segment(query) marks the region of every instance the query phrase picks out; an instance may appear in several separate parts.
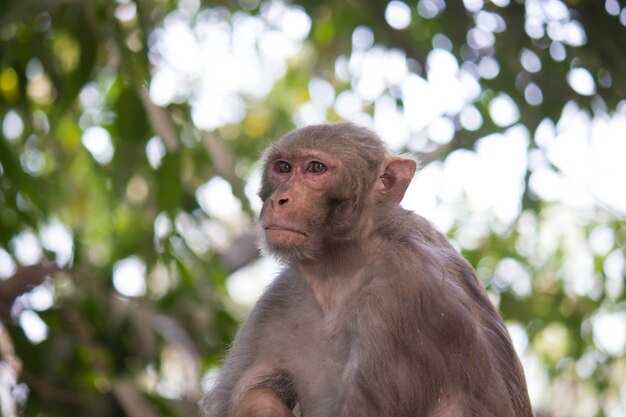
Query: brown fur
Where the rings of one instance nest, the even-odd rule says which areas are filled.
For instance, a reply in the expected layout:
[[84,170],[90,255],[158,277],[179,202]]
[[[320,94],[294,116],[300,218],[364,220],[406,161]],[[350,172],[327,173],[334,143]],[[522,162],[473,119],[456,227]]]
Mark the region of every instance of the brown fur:
[[[263,295],[237,335],[218,382],[203,400],[202,409],[206,417],[255,416],[285,416],[283,404],[305,417],[412,417],[528,417],[532,415],[523,372],[504,324],[480,284],[472,268],[426,220],[401,208],[398,204],[415,170],[414,160],[388,155],[381,141],[371,131],[349,124],[312,126],[291,132],[265,153],[265,168],[260,195],[264,203],[259,224],[265,231],[265,246],[285,263],[285,268]],[[319,175],[307,171],[311,160],[327,164],[327,170]],[[290,163],[291,171],[282,173],[276,165],[280,161]],[[268,403],[277,401],[275,414],[267,414]],[[276,395],[261,396],[267,387]]]

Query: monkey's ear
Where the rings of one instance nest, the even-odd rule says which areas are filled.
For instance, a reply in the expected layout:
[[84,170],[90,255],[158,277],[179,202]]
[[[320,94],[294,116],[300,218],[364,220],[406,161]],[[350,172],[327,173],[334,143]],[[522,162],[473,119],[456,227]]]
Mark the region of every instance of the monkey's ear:
[[414,175],[417,168],[417,162],[413,159],[407,157],[397,156],[390,156],[385,159],[382,166],[381,173],[376,183],[375,188],[379,195],[383,195],[383,199],[399,204],[403,198],[406,191]]

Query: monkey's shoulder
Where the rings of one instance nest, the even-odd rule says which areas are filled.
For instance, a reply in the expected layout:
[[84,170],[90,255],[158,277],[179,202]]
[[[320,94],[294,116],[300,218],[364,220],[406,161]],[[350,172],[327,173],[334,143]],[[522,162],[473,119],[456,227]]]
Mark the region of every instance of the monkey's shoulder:
[[408,229],[408,233],[412,238],[425,245],[447,250],[453,248],[448,238],[427,219],[415,213],[410,213],[410,222],[407,228]]
[[300,368],[306,365],[299,362],[302,355],[310,357],[318,357],[320,351],[326,352],[323,340],[325,321],[311,294],[302,280],[290,271],[286,270],[277,277],[264,292],[249,315],[244,326],[248,330],[247,339],[254,348],[258,357],[262,357],[266,363],[283,369],[290,372],[294,366]]
[[442,298],[436,294],[444,294],[453,301],[462,305],[467,305],[477,301],[482,304],[488,302],[486,295],[472,267],[441,232],[423,217],[406,211],[402,220],[406,228],[390,237],[383,237],[376,252],[383,255],[373,259],[374,264],[367,265],[372,288],[387,287],[389,291],[395,292],[398,297],[412,299],[420,303],[429,304]]
[[377,213],[374,219],[377,225],[376,232],[387,241],[404,245],[412,241],[426,245],[446,249],[452,248],[449,241],[444,234],[437,229],[432,223],[425,218],[411,211],[406,210],[398,206],[389,207],[384,211]]
[[250,316],[261,322],[279,322],[287,320],[291,317],[296,316],[300,314],[292,314],[299,310],[313,309],[313,305],[311,304],[310,291],[302,279],[300,279],[291,270],[287,268],[280,273],[266,289],[257,302]]

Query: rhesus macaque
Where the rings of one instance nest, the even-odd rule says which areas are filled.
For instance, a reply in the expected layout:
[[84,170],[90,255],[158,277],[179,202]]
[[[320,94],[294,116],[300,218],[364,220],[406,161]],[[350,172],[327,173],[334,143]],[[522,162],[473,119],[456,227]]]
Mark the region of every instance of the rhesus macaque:
[[417,168],[414,159],[388,154],[381,140],[369,130],[346,123],[305,127],[290,133],[266,150],[260,196],[263,201],[259,224],[264,233],[264,248],[284,262],[284,269],[263,295],[238,333],[215,387],[203,398],[202,411],[206,417],[430,417],[532,417],[523,371],[503,322],[481,286],[472,268],[438,231],[424,219],[401,208],[399,204]]

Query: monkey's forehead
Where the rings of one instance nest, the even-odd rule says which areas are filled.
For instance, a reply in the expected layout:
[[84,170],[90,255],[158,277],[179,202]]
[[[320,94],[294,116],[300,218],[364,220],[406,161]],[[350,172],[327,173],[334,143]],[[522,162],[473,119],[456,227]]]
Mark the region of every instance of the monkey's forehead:
[[279,142],[312,142],[319,145],[327,143],[347,142],[362,143],[367,143],[384,147],[383,142],[374,132],[366,128],[347,122],[342,123],[311,125],[290,132],[283,137]]
[[299,155],[304,150],[318,150],[329,154],[341,160],[360,157],[366,160],[381,160],[387,152],[382,140],[372,132],[364,128],[348,123],[339,124],[319,125],[310,126],[292,131],[271,146],[266,153],[266,157],[281,155],[285,157]]

